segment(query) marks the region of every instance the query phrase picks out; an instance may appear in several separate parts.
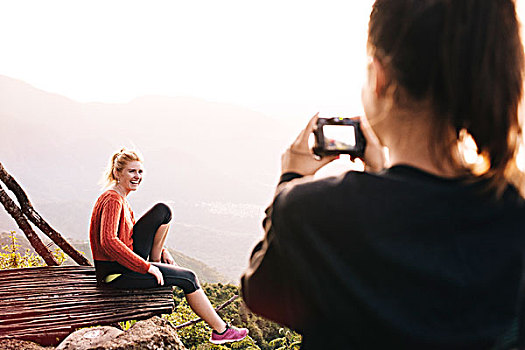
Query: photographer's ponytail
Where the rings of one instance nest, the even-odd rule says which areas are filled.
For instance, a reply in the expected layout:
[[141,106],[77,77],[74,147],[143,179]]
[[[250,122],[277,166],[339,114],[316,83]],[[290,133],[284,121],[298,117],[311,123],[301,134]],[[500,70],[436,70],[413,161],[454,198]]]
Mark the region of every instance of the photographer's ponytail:
[[521,129],[518,117],[518,110],[523,90],[523,49],[519,33],[519,29],[514,2],[509,0],[494,0],[486,1],[451,1],[446,10],[441,61],[444,80],[444,93],[436,102],[451,119],[451,123],[458,131],[464,129],[473,137],[482,156],[488,159],[488,168],[482,176],[488,178],[492,187],[501,192],[507,184],[507,175],[515,160],[521,135]]
[[[429,100],[436,114],[432,144],[436,162],[442,155],[449,155],[447,161],[456,168],[465,168],[473,174],[488,180],[488,187],[499,193],[511,182],[522,182],[522,177],[515,171],[517,150],[521,140],[521,128],[518,117],[518,110],[523,91],[524,56],[514,0],[376,0],[371,14],[369,32],[369,46],[373,54],[386,63],[394,81],[413,100]],[[457,158],[457,142],[443,142],[451,129],[456,131],[456,141],[466,132],[475,140],[480,155],[485,158],[485,168],[479,173]]]

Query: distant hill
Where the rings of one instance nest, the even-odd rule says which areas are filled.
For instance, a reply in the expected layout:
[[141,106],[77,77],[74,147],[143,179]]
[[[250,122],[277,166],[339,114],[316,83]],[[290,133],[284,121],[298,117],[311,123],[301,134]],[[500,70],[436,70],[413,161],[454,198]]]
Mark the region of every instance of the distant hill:
[[[177,264],[183,267],[189,268],[195,272],[201,282],[214,283],[227,283],[232,282],[236,283],[236,281],[232,281],[224,276],[215,269],[198,260],[171,249],[169,249]],[[23,233],[15,233],[16,240],[16,244],[20,245],[19,250],[22,254],[27,250],[34,253],[35,251]],[[79,242],[71,241],[70,243],[79,251],[84,253],[92,263],[93,262],[90,251],[89,242]],[[12,240],[9,232],[0,232],[0,249],[7,245],[12,246]],[[57,247],[47,239],[43,241],[49,245],[49,249],[53,250]],[[64,264],[75,264],[69,257]]]

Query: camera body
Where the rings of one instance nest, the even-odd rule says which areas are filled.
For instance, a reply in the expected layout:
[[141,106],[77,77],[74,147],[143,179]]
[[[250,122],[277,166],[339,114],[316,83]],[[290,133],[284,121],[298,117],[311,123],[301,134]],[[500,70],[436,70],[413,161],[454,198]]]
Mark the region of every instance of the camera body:
[[356,119],[346,118],[319,118],[314,129],[315,143],[313,148],[313,152],[320,157],[334,155],[345,154],[349,154],[351,159],[359,158],[363,158],[366,145],[366,140],[360,128],[360,121]]

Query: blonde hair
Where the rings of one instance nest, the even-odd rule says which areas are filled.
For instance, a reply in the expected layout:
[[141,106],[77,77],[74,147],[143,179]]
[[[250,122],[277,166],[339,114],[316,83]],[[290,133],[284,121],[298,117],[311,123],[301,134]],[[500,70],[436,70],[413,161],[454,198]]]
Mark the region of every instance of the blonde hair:
[[104,189],[105,188],[117,182],[117,179],[113,173],[122,171],[126,165],[130,162],[135,161],[143,162],[143,158],[139,151],[130,149],[123,147],[118,151],[113,154],[109,161],[105,171],[101,180],[101,183]]

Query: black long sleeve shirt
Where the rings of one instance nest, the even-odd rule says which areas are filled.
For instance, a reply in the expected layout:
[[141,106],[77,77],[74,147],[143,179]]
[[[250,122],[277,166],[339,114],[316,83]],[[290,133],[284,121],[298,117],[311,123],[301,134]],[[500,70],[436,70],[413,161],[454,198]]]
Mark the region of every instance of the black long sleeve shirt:
[[[278,193],[268,210],[264,223],[266,234],[253,250],[249,267],[241,279],[243,297],[251,310],[303,333],[303,349],[477,349],[490,348],[511,326],[517,315],[518,293],[524,270],[522,262],[525,248],[525,206],[517,191],[511,185],[498,200],[484,192],[484,184],[441,178],[408,166],[395,166],[379,174],[349,172],[343,175],[319,180],[294,180]],[[289,180],[296,176],[288,174],[282,181]]]

